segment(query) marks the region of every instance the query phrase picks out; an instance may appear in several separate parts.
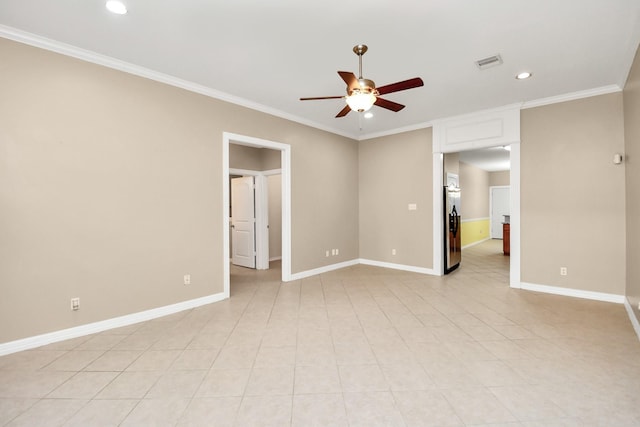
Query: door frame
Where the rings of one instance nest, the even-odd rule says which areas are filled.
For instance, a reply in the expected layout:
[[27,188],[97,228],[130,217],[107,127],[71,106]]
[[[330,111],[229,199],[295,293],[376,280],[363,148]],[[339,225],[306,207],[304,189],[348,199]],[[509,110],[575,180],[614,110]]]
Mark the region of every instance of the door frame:
[[223,291],[225,299],[230,296],[229,227],[229,177],[230,173],[229,162],[229,144],[235,144],[251,147],[273,149],[281,152],[281,170],[282,182],[281,186],[282,198],[282,282],[291,281],[291,145],[254,137],[227,132],[223,132],[222,151],[222,195],[223,219],[222,223],[223,285]]
[[502,186],[490,186],[489,189],[489,193],[490,207],[489,205],[490,213],[490,238],[494,239],[493,234],[494,236],[493,221],[493,190],[496,189],[509,189],[510,191],[510,186],[500,185]]

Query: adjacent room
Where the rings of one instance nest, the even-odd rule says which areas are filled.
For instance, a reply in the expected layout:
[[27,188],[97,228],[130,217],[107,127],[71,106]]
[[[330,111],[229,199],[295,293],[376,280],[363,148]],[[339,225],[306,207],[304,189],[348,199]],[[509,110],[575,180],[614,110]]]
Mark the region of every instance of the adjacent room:
[[640,2],[634,0],[365,2],[213,1],[203,2],[3,0],[0,4],[0,426],[542,426],[640,426],[640,166]]

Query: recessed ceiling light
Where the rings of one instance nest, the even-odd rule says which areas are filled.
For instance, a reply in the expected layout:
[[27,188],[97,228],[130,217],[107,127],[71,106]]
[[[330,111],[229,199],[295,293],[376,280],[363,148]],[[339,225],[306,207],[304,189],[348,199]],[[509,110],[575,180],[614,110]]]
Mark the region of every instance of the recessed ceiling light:
[[365,118],[368,119],[372,118],[373,117],[373,113],[371,112],[366,112],[364,115]]
[[113,13],[122,15],[127,13],[127,9],[125,5],[125,4],[120,1],[116,0],[108,0],[105,5],[108,10]]
[[532,73],[528,72],[523,72],[516,75],[516,79],[521,80],[527,79],[531,77],[532,75]]

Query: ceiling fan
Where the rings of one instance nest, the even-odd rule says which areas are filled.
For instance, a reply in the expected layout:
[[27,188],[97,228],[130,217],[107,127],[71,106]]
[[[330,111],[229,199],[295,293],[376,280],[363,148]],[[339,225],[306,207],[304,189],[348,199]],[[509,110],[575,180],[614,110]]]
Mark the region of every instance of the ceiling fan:
[[359,112],[367,111],[374,105],[396,112],[402,110],[405,106],[401,104],[381,98],[380,95],[383,95],[396,92],[423,86],[424,84],[421,78],[414,78],[390,84],[377,88],[372,80],[366,79],[362,77],[362,56],[367,52],[368,48],[366,45],[361,44],[354,46],[353,51],[359,58],[359,77],[357,78],[352,72],[338,71],[338,73],[347,85],[347,96],[341,96],[313,97],[304,98],[300,98],[301,101],[312,100],[335,99],[344,98],[348,104],[336,115],[336,118],[344,117],[352,110]]

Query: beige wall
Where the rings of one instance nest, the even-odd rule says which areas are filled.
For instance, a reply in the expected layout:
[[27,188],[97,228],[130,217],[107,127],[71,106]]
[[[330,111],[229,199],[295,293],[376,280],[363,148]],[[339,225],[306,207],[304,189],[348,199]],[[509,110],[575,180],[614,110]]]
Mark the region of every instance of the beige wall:
[[455,174],[459,176],[459,153],[445,153],[443,156],[443,182],[446,186],[447,180],[447,173]]
[[510,171],[499,171],[495,172],[489,172],[489,186],[510,186]]
[[[425,268],[432,268],[433,249],[432,174],[432,130],[430,128],[360,142],[359,184],[360,228],[360,257],[369,260],[394,263]],[[417,204],[417,210],[409,211],[407,206],[411,203]],[[396,256],[392,255],[392,249],[396,249]]]
[[[222,226],[222,185],[222,132],[228,131],[292,145],[292,269],[294,273],[358,257],[358,144],[352,140],[190,92],[0,38],[0,202],[3,206],[0,223],[0,281],[2,288],[0,303],[0,343],[219,293],[223,291]],[[81,310],[72,313],[68,305],[71,297],[81,297]],[[340,247],[340,256],[329,259],[324,257],[326,247]],[[182,285],[183,274],[191,273],[192,285]]]
[[461,193],[461,214],[462,220],[485,218],[489,218],[489,173],[486,171],[464,162],[459,162],[459,174]]
[[637,307],[640,300],[640,53],[637,52],[628,80],[624,89],[625,149],[626,184],[626,249],[627,253],[626,282],[626,294],[629,302],[638,320],[640,320],[640,312]]
[[[624,151],[623,128],[622,93],[616,93],[524,110],[521,114],[521,275],[524,282],[622,295],[625,291],[625,230],[624,167],[612,164],[613,154]],[[559,275],[560,267],[568,267],[568,275],[563,277]]]
[[229,168],[243,169],[253,171],[265,171],[269,170],[280,169],[281,165],[281,151],[277,150],[261,148],[251,147],[231,143],[229,146]]

